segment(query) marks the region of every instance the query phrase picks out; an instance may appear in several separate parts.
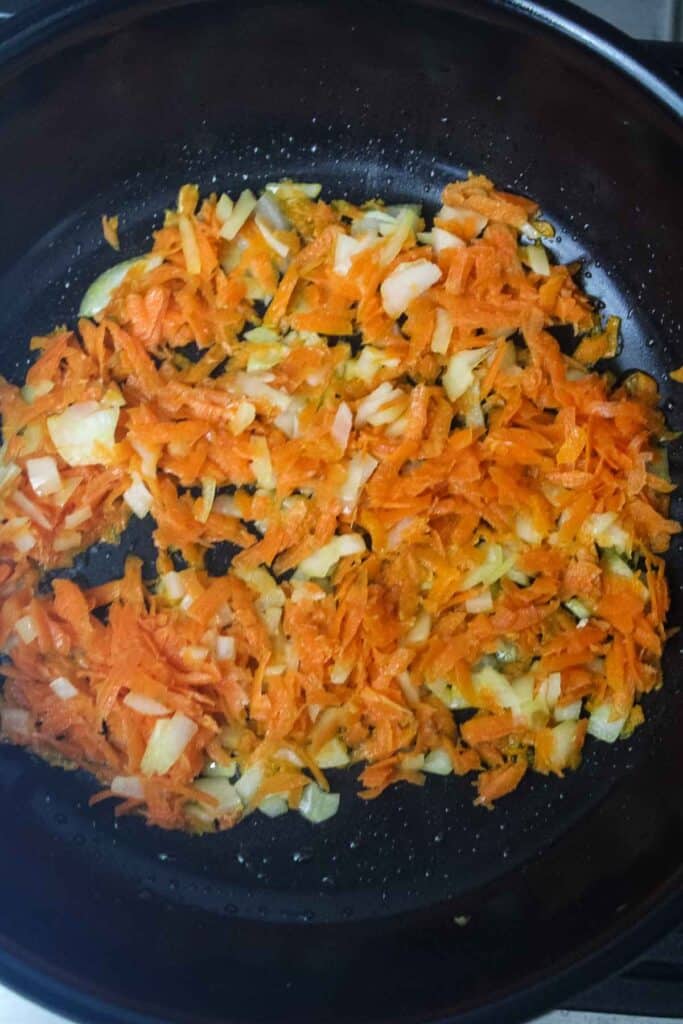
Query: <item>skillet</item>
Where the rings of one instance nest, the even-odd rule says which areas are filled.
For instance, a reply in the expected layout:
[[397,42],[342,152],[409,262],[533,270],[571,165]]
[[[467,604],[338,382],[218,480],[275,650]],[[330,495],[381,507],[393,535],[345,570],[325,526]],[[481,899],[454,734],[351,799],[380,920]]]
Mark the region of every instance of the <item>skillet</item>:
[[[623,319],[623,346],[616,372],[640,367],[657,377],[672,425],[681,427],[680,402],[665,373],[683,363],[680,190],[683,103],[672,79],[651,69],[632,42],[564,4],[452,0],[417,3],[378,0],[199,2],[82,0],[43,6],[40,16],[18,19],[0,41],[0,189],[4,243],[0,252],[0,370],[14,380],[24,372],[27,337],[74,318],[84,287],[113,261],[98,227],[102,212],[121,214],[124,258],[139,252],[183,181],[230,191],[286,176],[322,181],[328,194],[421,201],[433,210],[443,184],[472,168],[537,199],[559,231],[550,248],[560,260],[584,259],[584,286]],[[198,838],[147,828],[136,818],[115,822],[107,805],[87,808],[93,784],[81,774],[57,772],[15,748],[0,748],[0,979],[58,1011],[93,1024],[261,1022],[290,1020],[324,1022],[513,1021],[530,1017],[623,965],[680,918],[683,903],[680,852],[683,844],[681,650],[674,637],[664,658],[666,689],[646,700],[647,723],[626,744],[588,746],[582,768],[562,781],[534,778],[491,813],[475,808],[467,781],[435,778],[424,788],[396,788],[370,804],[354,799],[355,781],[344,772],[334,784],[343,794],[340,814],[317,829],[292,814],[274,823],[256,814],[231,833]],[[151,553],[149,538],[137,527],[115,548],[100,546],[77,561],[70,574],[90,584],[117,576],[126,550]],[[683,560],[677,544],[671,552],[672,624],[680,622]],[[680,480],[680,456],[673,449],[672,476]]]

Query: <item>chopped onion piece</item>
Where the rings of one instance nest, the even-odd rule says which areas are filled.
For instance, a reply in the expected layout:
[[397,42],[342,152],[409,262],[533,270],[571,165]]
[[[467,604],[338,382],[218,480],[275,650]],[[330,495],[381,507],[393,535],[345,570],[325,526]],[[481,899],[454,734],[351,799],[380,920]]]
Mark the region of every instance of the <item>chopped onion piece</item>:
[[236,375],[235,381],[241,392],[248,398],[261,399],[270,405],[282,411],[288,408],[292,400],[291,395],[270,386],[263,378],[243,373]]
[[71,530],[74,529],[92,517],[92,509],[88,506],[83,506],[66,515],[64,519],[64,525],[67,530]]
[[450,231],[435,226],[431,231],[432,241],[431,243],[435,253],[439,255],[446,250],[454,248],[464,247],[465,243],[458,235]]
[[443,206],[437,214],[437,219],[448,223],[450,228],[465,240],[470,240],[478,236],[484,229],[488,223],[488,218],[478,212],[463,207]]
[[340,800],[339,794],[325,792],[315,782],[311,782],[304,788],[298,808],[300,814],[310,822],[316,824],[320,823],[334,816],[338,811]]
[[343,511],[348,513],[356,506],[363,488],[378,466],[378,460],[366,453],[357,453],[350,459],[345,479],[341,487],[339,496],[342,502]]
[[343,453],[346,449],[353,424],[353,415],[349,407],[345,402],[341,402],[338,408],[333,421],[331,429],[331,435],[333,439],[338,445]]
[[26,403],[31,404],[41,397],[51,392],[54,387],[54,382],[46,380],[41,380],[32,385],[24,385],[21,389],[21,394],[23,399]]
[[153,699],[141,694],[130,692],[123,699],[124,705],[141,714],[149,716],[158,717],[164,716],[170,714],[170,709],[165,705]]
[[265,490],[274,490],[276,486],[276,482],[273,470],[267,438],[263,436],[251,436],[251,448],[252,454],[251,465],[257,485]]
[[269,246],[282,258],[286,258],[289,253],[289,246],[276,237],[276,236],[258,215],[255,218],[256,226]]
[[394,388],[389,382],[383,382],[369,394],[360,400],[357,407],[355,419],[356,426],[361,426],[366,423],[375,426],[393,422],[402,415],[409,400],[409,396],[398,388]]
[[232,213],[234,206],[232,199],[227,194],[223,193],[220,197],[216,205],[216,215],[223,225],[228,219]]
[[196,517],[199,522],[206,523],[212,510],[216,494],[217,483],[214,477],[204,476],[201,481],[202,485],[201,505]]
[[414,624],[405,637],[405,643],[412,645],[419,645],[425,642],[430,636],[432,620],[431,616],[423,609],[418,614]]
[[188,273],[193,275],[197,275],[201,273],[201,257],[193,223],[190,217],[182,213],[178,219],[178,225],[180,236],[183,255]]
[[493,600],[490,590],[487,589],[476,595],[466,600],[465,605],[466,611],[471,614],[485,613],[493,610]]
[[477,706],[487,707],[491,702],[504,709],[510,709],[517,713],[520,711],[522,699],[504,675],[491,666],[487,665],[472,673],[471,679],[477,695]]
[[182,755],[186,747],[197,731],[198,727],[196,723],[180,712],[176,712],[171,718],[161,718],[156,721],[147,745],[141,764],[142,775],[166,774]]
[[601,704],[594,707],[589,716],[587,732],[594,737],[608,743],[613,743],[618,739],[629,715],[620,715],[616,713],[614,706],[610,701],[606,700]]
[[52,526],[51,522],[47,517],[35,503],[20,491],[15,491],[12,497],[13,501],[21,511],[25,513],[32,520],[44,529],[50,530]]
[[218,801],[217,806],[200,805],[200,811],[201,815],[211,819],[242,810],[242,802],[235,786],[225,777],[199,778],[192,783],[194,788],[212,797]]
[[32,721],[29,711],[18,708],[9,708],[5,707],[0,710],[0,717],[2,732],[6,735],[14,735],[20,737],[26,737],[30,734],[32,727]]
[[349,360],[346,364],[344,374],[347,380],[361,379],[368,384],[377,374],[382,369],[395,367],[399,364],[399,360],[391,357],[387,358],[384,351],[371,345],[364,345],[356,359]]
[[315,578],[321,578],[329,576],[341,558],[366,552],[366,545],[363,536],[354,532],[335,537],[322,547],[302,561],[299,565],[295,575],[298,579]]
[[520,255],[523,262],[535,273],[541,276],[549,276],[550,272],[550,265],[546,251],[540,241],[532,245],[520,247]]
[[341,276],[346,276],[350,271],[354,257],[374,243],[374,238],[366,236],[362,238],[355,238],[340,232],[337,236],[335,244],[333,269],[335,273]]
[[132,473],[133,481],[123,494],[123,499],[134,514],[140,519],[144,519],[150,511],[153,499],[152,495],[137,473]]
[[447,775],[452,773],[453,767],[449,753],[444,748],[438,748],[429,752],[425,757],[423,765],[423,770],[428,773],[440,775]]
[[143,781],[137,776],[115,776],[112,781],[109,787],[113,795],[127,799],[144,799],[144,788]]
[[240,778],[234,786],[243,804],[249,805],[257,791],[261,785],[263,778],[263,767],[259,764],[255,764],[242,774]]
[[518,537],[523,541],[531,545],[537,545],[541,543],[543,539],[542,533],[536,528],[531,517],[525,513],[519,513],[516,519],[515,526],[515,531]]
[[113,293],[123,281],[132,268],[137,267],[146,272],[156,269],[164,261],[158,256],[140,257],[124,261],[112,267],[99,276],[89,287],[84,295],[79,308],[79,316],[91,318],[100,313],[109,303]]
[[267,183],[265,187],[266,191],[276,195],[281,192],[286,195],[293,192],[297,192],[310,199],[316,199],[322,190],[322,185],[319,183],[309,183],[285,180],[277,183]]
[[438,679],[427,684],[427,688],[450,709],[457,710],[467,709],[471,706],[456,686],[445,680]]
[[350,759],[347,747],[338,737],[334,737],[325,744],[318,752],[315,758],[316,763],[323,770],[344,767],[350,763]]
[[379,253],[379,266],[388,266],[398,255],[406,241],[411,237],[417,224],[418,218],[414,210],[406,207],[401,212],[397,219]]
[[182,578],[178,572],[174,571],[170,571],[162,575],[160,582],[160,590],[166,599],[173,602],[180,601],[185,595],[186,591]]
[[448,351],[454,325],[453,317],[448,311],[442,308],[437,308],[435,315],[435,324],[430,345],[431,351],[438,354],[446,354]]
[[569,704],[563,705],[556,705],[553,711],[554,720],[558,722],[578,720],[582,709],[582,701],[579,699]]
[[27,459],[26,468],[30,484],[35,493],[40,496],[45,496],[56,493],[61,489],[62,483],[56,460],[51,455],[37,458]]
[[242,192],[234,206],[230,215],[224,222],[219,235],[226,240],[232,240],[243,226],[255,208],[257,202],[256,198],[248,188]]
[[229,420],[229,428],[233,436],[238,436],[253,423],[256,413],[255,407],[251,402],[245,401],[241,401],[238,407]]
[[220,635],[216,638],[215,647],[217,660],[222,661],[234,660],[236,651],[235,639],[231,636],[224,636]]
[[447,368],[442,380],[443,386],[450,401],[454,402],[464,394],[474,382],[474,369],[488,354],[488,348],[481,348],[472,350],[463,350],[450,357]]
[[78,695],[78,690],[69,679],[60,675],[49,684],[52,691],[60,700],[68,700]]
[[264,222],[266,226],[274,230],[281,230],[285,231],[291,229],[291,224],[280,204],[275,197],[266,190],[257,201],[255,218],[258,222],[259,218]]
[[254,343],[268,344],[278,342],[280,336],[277,332],[267,327],[259,326],[246,331],[243,336],[245,340]]
[[286,799],[276,794],[270,794],[261,801],[257,809],[269,818],[276,818],[288,812],[289,807]]
[[119,414],[118,407],[105,406],[92,401],[71,405],[61,413],[47,418],[47,428],[55,448],[69,466],[78,466],[106,463],[111,460]]
[[384,309],[388,316],[396,318],[402,314],[413,301],[440,280],[442,273],[438,266],[426,259],[419,259],[411,262],[401,264],[385,278],[380,289]]
[[17,620],[14,626],[14,630],[24,644],[29,644],[38,637],[38,631],[33,615],[27,614]]

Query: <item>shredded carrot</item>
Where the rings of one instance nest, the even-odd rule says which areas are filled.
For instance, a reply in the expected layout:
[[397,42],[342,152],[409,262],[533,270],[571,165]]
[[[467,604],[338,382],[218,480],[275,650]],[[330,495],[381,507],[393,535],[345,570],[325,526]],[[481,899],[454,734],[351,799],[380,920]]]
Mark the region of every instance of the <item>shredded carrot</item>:
[[[661,439],[669,436],[652,379],[638,373],[620,383],[586,368],[617,353],[618,320],[601,320],[571,274],[523,239],[551,233],[531,200],[497,191],[482,175],[447,185],[432,235],[416,208],[321,201],[316,188],[283,181],[259,205],[248,191],[235,203],[185,184],[146,258],[133,263],[96,309],[85,306],[77,331],[62,327],[30,343],[37,356],[22,388],[0,381],[4,444],[0,466],[0,639],[7,657],[0,715],[3,738],[89,770],[104,786],[90,801],[119,798],[117,813],[135,813],[164,828],[228,828],[253,809],[275,814],[289,807],[320,821],[337,809],[325,770],[361,763],[361,797],[371,800],[396,783],[422,785],[428,773],[476,774],[477,804],[488,807],[518,786],[528,770],[561,775],[578,766],[586,735],[609,740],[628,735],[645,719],[641,697],[660,686],[669,597],[662,556],[680,527],[668,518],[670,484]],[[123,576],[90,587],[42,573],[67,566],[97,540],[116,541],[130,517],[140,517],[156,545],[156,566],[129,556]],[[560,326],[574,331],[573,356],[564,354],[553,333]],[[118,249],[117,218],[102,217],[104,235]]]
[[118,215],[111,216],[103,215],[101,219],[103,235],[108,244],[116,251],[120,250],[119,232],[119,219]]

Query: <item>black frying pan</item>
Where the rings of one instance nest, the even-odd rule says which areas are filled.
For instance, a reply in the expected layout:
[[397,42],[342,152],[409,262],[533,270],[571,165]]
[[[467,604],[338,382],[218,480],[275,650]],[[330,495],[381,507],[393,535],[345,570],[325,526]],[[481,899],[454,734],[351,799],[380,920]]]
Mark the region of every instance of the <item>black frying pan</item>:
[[[618,368],[641,367],[656,375],[675,424],[677,400],[665,372],[683,362],[681,260],[682,100],[665,78],[649,71],[627,39],[586,17],[578,26],[568,6],[523,2],[349,2],[137,3],[83,0],[18,23],[0,45],[0,369],[12,377],[23,371],[27,336],[74,317],[84,285],[112,261],[99,229],[100,213],[121,213],[125,256],[141,250],[160,211],[185,180],[232,191],[285,175],[321,181],[331,193],[435,202],[444,183],[471,167],[537,198],[560,229],[553,246],[558,259],[588,258],[585,286],[623,318],[624,349]],[[466,780],[433,778],[423,789],[398,787],[371,804],[354,799],[355,781],[341,775],[342,809],[335,819],[316,829],[294,814],[274,822],[255,815],[229,834],[197,838],[151,829],[135,818],[114,823],[109,806],[87,807],[93,783],[81,775],[59,772],[12,748],[0,749],[0,978],[58,1010],[90,1022],[406,1022],[450,1019],[507,1022],[530,1016],[622,965],[680,917],[683,832],[680,641],[671,641],[666,658],[666,690],[646,700],[647,722],[631,741],[610,747],[589,742],[582,770],[561,781],[536,777],[490,813],[474,807]],[[123,552],[103,549],[80,560],[73,573],[90,581],[118,573]],[[680,621],[682,562],[678,546],[670,557],[674,622]],[[148,539],[128,536],[125,543],[144,548]]]

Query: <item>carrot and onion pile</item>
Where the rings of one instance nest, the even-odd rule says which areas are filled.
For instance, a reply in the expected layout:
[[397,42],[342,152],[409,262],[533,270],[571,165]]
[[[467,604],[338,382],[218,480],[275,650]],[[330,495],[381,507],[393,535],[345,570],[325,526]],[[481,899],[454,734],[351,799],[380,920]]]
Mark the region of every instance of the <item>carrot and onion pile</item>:
[[[95,798],[118,797],[117,813],[136,811],[163,828],[223,829],[257,808],[271,817],[294,808],[315,822],[337,810],[325,771],[360,763],[360,796],[372,799],[396,781],[423,785],[427,773],[475,775],[477,803],[488,806],[517,786],[527,771],[559,774],[578,765],[587,734],[611,743],[643,722],[641,695],[659,687],[668,595],[662,556],[678,526],[668,519],[667,431],[653,380],[638,373],[621,382],[589,367],[616,352],[618,322],[604,324],[574,279],[578,266],[553,265],[542,242],[552,231],[530,200],[498,191],[483,176],[449,184],[429,231],[418,206],[320,201],[318,185],[288,182],[267,185],[264,194],[200,198],[196,186],[184,185],[149,254],[113,267],[85,295],[77,329],[62,328],[30,342],[36,356],[22,388],[3,381],[0,392],[4,439],[0,469],[0,642],[6,655],[1,734],[49,759],[89,769],[105,787]],[[149,518],[158,555],[153,579],[132,553],[123,577],[86,590],[58,572],[95,540],[116,540],[130,517]],[[572,357],[563,353],[553,333],[559,326],[575,338]],[[219,573],[217,551],[235,555]]]

